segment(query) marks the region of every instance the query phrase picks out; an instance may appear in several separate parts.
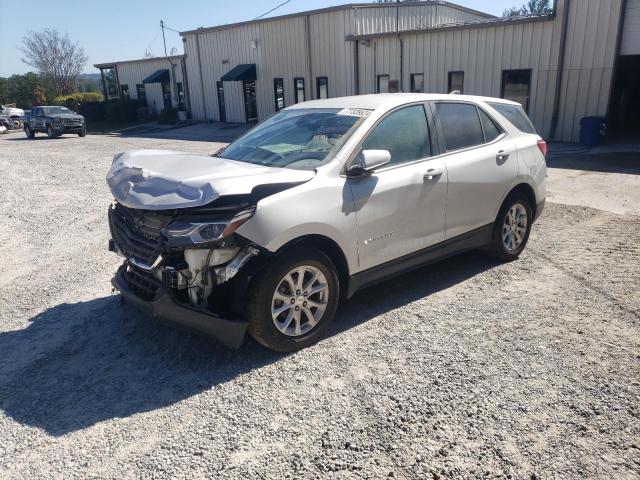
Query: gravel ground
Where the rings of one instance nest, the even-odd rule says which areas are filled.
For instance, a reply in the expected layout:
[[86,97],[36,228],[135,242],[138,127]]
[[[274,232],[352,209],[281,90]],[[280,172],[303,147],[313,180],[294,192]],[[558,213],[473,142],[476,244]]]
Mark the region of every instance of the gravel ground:
[[107,251],[106,207],[111,199],[103,178],[114,153],[127,148],[169,148],[208,153],[217,147],[206,142],[97,136],[27,141],[16,135],[0,137],[0,256],[4,263],[0,280],[0,478],[326,478],[640,478],[640,241],[640,217],[552,203],[533,229],[529,246],[518,262],[500,266],[478,253],[468,253],[364,291],[343,305],[329,337],[314,347],[289,355],[274,354],[249,341],[238,351],[226,350],[200,337],[154,324],[112,296],[109,281],[120,261]]

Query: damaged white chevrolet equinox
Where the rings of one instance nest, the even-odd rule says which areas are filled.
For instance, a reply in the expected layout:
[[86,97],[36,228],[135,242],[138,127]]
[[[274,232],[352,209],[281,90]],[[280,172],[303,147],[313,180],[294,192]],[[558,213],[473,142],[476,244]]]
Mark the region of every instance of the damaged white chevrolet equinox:
[[112,283],[122,297],[160,320],[204,332],[233,348],[241,344],[247,331],[261,344],[278,351],[293,351],[317,342],[333,320],[340,299],[372,284],[461,251],[483,247],[503,261],[516,259],[527,243],[531,226],[544,208],[547,148],[519,104],[501,99],[456,95],[408,94],[379,94],[319,100],[294,105],[277,113],[213,156],[155,150],[129,151],[116,155],[106,178],[116,201],[109,208],[110,248],[125,258]]

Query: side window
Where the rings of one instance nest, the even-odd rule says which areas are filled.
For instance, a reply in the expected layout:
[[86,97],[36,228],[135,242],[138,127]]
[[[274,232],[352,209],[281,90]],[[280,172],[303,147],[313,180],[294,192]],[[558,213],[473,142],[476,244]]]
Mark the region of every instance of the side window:
[[431,151],[428,132],[428,127],[424,107],[420,105],[413,105],[391,113],[379,123],[362,144],[362,150],[388,150],[391,155],[391,165],[414,161],[431,156]]
[[305,82],[304,78],[295,78],[294,81],[295,103],[305,102]]
[[448,103],[440,102],[435,104],[445,142],[446,151],[451,151],[470,147],[483,144],[484,138],[477,110],[475,105],[462,103]]
[[274,89],[275,111],[277,112],[285,108],[284,84],[284,80],[281,78],[274,78]]
[[501,135],[501,131],[494,121],[483,111],[480,109],[478,109],[485,138],[485,142],[487,143],[491,142]]

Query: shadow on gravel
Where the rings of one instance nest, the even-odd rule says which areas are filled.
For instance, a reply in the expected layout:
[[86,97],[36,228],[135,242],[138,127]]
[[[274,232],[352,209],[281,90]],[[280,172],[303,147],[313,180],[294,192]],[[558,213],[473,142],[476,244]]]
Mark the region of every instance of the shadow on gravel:
[[559,156],[559,157],[550,156],[547,160],[547,166],[550,168],[557,168],[599,172],[633,174],[640,175],[640,153],[613,153],[586,155]]
[[74,134],[68,134],[68,136],[61,136],[50,138],[46,136],[37,136],[32,139],[25,136],[10,138],[5,139],[11,141],[42,141],[46,140],[53,141],[68,139],[73,138],[78,136]]
[[[124,417],[168,406],[233,379],[239,375],[283,359],[283,355],[269,351],[248,340],[240,350],[228,350],[202,337],[168,328],[147,319],[129,306],[122,304],[116,295],[79,303],[58,305],[34,317],[30,326],[23,330],[0,333],[0,407],[7,416],[22,424],[43,429],[50,434],[56,436],[83,429],[102,421]],[[343,305],[329,335],[339,334],[378,315],[454,285],[496,265],[479,253],[469,253],[394,279],[362,292]]]

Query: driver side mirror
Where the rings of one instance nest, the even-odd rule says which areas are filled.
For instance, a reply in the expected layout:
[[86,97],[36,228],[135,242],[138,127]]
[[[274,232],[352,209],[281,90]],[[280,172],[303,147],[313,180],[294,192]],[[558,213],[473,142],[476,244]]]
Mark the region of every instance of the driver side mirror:
[[347,176],[352,177],[361,177],[370,175],[375,169],[390,163],[391,159],[391,155],[389,151],[385,150],[363,150],[358,156],[357,160],[347,169]]

